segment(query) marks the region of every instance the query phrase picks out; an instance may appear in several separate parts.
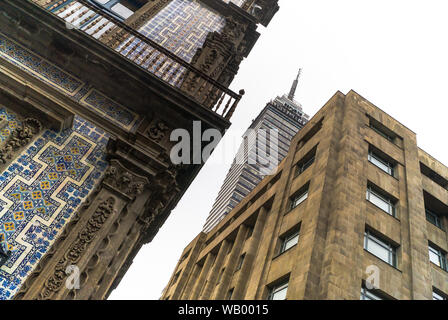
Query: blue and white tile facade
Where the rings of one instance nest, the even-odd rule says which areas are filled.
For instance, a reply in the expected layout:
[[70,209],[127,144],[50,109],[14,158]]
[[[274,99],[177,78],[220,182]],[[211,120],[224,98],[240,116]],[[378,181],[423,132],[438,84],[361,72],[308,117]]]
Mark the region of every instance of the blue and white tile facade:
[[152,19],[140,28],[141,33],[164,47],[186,61],[190,63],[198,48],[202,47],[208,33],[216,31],[221,31],[225,24],[225,19],[217,13],[206,7],[197,0],[173,0]]
[[[0,269],[0,299],[10,299],[34,268],[42,256],[46,253],[82,203],[97,184],[106,168],[105,152],[108,136],[105,132],[97,128],[80,118],[76,116],[73,129],[60,132],[46,130],[12,163],[6,168],[0,176],[0,244],[4,250],[11,250],[12,254],[5,265]],[[4,108],[0,108],[0,116],[6,112]]]
[[[107,166],[105,157],[108,134],[76,115],[73,128],[60,132],[45,130],[34,139],[19,156],[0,173],[0,246],[6,251],[11,250],[11,256],[0,270],[0,300],[11,299],[61,233],[64,227],[72,218],[88,195],[99,182]],[[63,93],[74,101],[108,119],[116,125],[127,131],[133,131],[141,120],[136,113],[106,96],[95,88],[48,61],[23,45],[9,38],[0,32],[0,59],[6,60],[45,84]],[[138,30],[189,63],[204,42],[208,33],[222,30],[225,24],[225,19],[197,0],[174,0]],[[171,61],[164,55],[145,57],[154,53],[146,47],[147,52],[137,58],[144,62],[147,69],[172,84],[178,84],[184,69]],[[5,141],[16,127],[21,125],[20,118],[3,106],[0,100],[0,118],[7,122],[0,122],[0,144]],[[130,38],[116,50],[125,47],[125,52],[120,52],[129,58],[144,47],[134,38]],[[135,48],[131,51],[132,47],[125,44],[130,41]]]
[[55,65],[47,61],[35,53],[0,33],[0,57],[12,63],[21,69],[44,82],[54,88],[66,94],[77,102],[79,102],[93,111],[100,114],[125,130],[130,131],[139,121],[138,115],[127,108],[108,98],[103,94],[89,85],[74,77]]
[[[170,51],[187,62],[191,62],[198,49],[202,47],[209,32],[221,31],[225,25],[225,19],[220,15],[204,5],[198,0],[173,0],[149,21],[140,28],[139,32]],[[131,37],[123,42],[116,50],[157,76],[162,79],[175,86],[180,86],[179,81],[186,70],[163,54],[153,49],[134,37]]]

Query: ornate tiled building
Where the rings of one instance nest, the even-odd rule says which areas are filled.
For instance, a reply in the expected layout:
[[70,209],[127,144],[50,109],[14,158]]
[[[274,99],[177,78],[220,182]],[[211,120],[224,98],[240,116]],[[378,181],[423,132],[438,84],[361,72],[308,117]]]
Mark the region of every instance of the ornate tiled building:
[[448,168],[418,147],[416,134],[354,91],[344,94],[338,91],[292,139],[288,154],[280,165],[277,173],[267,177],[217,225],[207,233],[200,233],[184,250],[161,299],[233,299],[317,300],[321,299],[344,300],[448,300],[448,267],[447,263],[448,241]]
[[175,142],[170,139],[171,130],[181,128],[193,133],[193,121],[201,121],[201,130],[216,129],[223,134],[230,124],[230,119],[244,92],[235,93],[228,88],[241,62],[249,53],[258,38],[257,24],[267,25],[278,9],[277,0],[239,1],[199,0],[6,0],[0,2],[0,196],[0,299],[104,299],[116,287],[142,245],[151,241],[202,166],[183,163],[175,166],[170,159],[170,151]]

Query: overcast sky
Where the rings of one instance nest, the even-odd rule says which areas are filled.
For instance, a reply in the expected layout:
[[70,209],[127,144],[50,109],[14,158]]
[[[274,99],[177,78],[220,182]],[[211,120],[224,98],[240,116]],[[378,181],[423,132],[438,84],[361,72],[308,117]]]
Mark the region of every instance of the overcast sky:
[[[239,138],[269,100],[288,92],[299,67],[304,68],[295,99],[303,105],[305,112],[313,116],[338,89],[344,93],[352,89],[417,133],[418,145],[443,163],[448,164],[447,129],[448,103],[446,98],[448,67],[448,0],[279,0],[280,10],[267,28],[259,27],[261,36],[250,55],[242,64],[239,72],[231,87],[235,92],[244,87],[246,94],[232,119],[232,126],[219,146],[192,184],[153,241],[142,248],[118,287],[111,295],[109,299],[159,299],[164,288],[168,282],[184,247],[200,232],[230,165],[234,152],[228,147],[241,142]],[[221,154],[225,147],[227,163],[223,163]]]

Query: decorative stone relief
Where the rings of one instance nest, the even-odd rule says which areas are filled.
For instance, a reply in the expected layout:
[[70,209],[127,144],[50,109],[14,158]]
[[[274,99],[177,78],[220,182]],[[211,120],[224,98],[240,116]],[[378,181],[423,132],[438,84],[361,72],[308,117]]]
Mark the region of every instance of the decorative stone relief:
[[79,260],[100,229],[114,210],[115,198],[110,197],[99,205],[83,230],[79,233],[77,238],[71,245],[69,249],[64,256],[60,259],[55,268],[52,276],[49,277],[45,283],[39,295],[39,299],[46,299],[51,298],[52,295],[59,290],[67,277],[66,269],[70,265],[75,265]]
[[105,173],[105,177],[103,183],[109,186],[129,198],[134,199],[137,195],[141,194],[149,182],[148,178],[132,173],[127,169],[116,159],[112,159],[108,168]]

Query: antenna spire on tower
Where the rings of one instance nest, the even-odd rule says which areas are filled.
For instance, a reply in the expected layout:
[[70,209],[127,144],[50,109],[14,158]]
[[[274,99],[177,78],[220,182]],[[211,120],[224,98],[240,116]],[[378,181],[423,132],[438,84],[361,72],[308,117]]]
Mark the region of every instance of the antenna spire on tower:
[[300,68],[296,79],[294,81],[289,94],[288,97],[289,100],[293,101],[295,93],[297,89],[299,79],[302,72],[302,68]]

